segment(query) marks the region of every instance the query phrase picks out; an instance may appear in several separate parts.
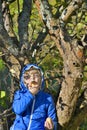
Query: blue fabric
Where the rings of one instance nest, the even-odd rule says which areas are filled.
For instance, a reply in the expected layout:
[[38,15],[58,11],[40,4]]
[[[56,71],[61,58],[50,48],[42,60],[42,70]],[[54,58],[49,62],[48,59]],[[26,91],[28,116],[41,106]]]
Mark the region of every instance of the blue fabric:
[[[16,114],[16,118],[14,122],[14,123],[10,129],[11,130],[28,130],[29,124],[30,122],[30,126],[29,130],[45,130],[44,125],[45,121],[47,117],[51,117],[52,121],[53,120],[55,128],[55,130],[57,130],[56,125],[57,127],[57,123],[56,114],[55,105],[53,100],[51,96],[52,95],[48,95],[50,94],[43,92],[45,91],[41,91],[43,90],[44,78],[42,70],[35,65],[28,65],[23,68],[20,81],[20,87],[22,88],[15,93],[12,107],[15,114]],[[24,74],[25,70],[28,70],[31,66],[33,66],[41,70],[42,76],[42,90],[41,90],[34,96],[32,95],[26,87],[23,82],[23,72]],[[32,112],[32,109],[33,104],[34,102],[34,108]],[[32,114],[32,119],[31,116],[31,112]]]

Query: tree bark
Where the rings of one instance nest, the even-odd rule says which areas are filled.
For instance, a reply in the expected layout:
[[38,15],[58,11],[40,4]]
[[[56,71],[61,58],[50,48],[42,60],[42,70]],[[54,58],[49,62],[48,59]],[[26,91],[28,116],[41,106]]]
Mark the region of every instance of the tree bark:
[[0,130],[4,130],[3,126],[3,122],[1,118],[0,120]]

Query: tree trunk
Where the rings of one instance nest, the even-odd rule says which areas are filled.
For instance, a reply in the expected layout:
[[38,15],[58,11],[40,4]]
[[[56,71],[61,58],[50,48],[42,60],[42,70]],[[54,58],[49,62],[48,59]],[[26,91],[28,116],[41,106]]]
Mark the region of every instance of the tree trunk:
[[3,126],[3,122],[1,118],[0,120],[0,130],[4,130]]
[[70,121],[72,116],[75,111],[76,105],[77,100],[79,96],[80,89],[82,85],[82,80],[83,76],[82,72],[83,68],[82,64],[83,60],[83,48],[79,48],[77,45],[77,41],[73,41],[69,40],[67,36],[60,31],[61,43],[62,41],[63,47],[63,53],[62,57],[63,55],[64,66],[63,73],[64,77],[63,81],[61,85],[62,86],[61,89],[58,99],[57,104],[57,111],[58,121],[61,126],[65,129]]

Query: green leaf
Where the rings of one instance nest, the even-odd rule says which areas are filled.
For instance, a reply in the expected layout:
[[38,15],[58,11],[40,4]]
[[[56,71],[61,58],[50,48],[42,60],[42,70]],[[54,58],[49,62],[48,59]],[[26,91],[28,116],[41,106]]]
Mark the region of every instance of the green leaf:
[[2,98],[6,96],[6,92],[4,91],[0,91],[0,98]]
[[2,59],[0,59],[0,70],[3,70],[5,67],[4,63]]
[[85,18],[85,22],[87,22],[87,15]]

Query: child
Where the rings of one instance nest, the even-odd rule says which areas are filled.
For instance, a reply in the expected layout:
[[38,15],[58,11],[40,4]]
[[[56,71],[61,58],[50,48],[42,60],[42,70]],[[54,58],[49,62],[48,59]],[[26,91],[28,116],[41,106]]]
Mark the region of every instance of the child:
[[11,130],[46,130],[44,129],[51,130],[57,130],[57,125],[56,112],[54,103],[52,98],[49,94],[44,92],[43,90],[44,84],[44,78],[42,70],[36,65],[32,64],[28,64],[23,68],[20,80],[20,88],[22,88],[15,93],[12,107],[15,114],[16,114],[16,118],[14,122],[14,123],[10,129]]

